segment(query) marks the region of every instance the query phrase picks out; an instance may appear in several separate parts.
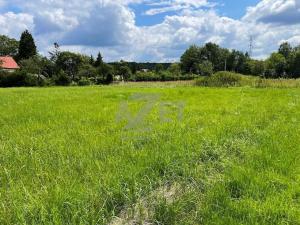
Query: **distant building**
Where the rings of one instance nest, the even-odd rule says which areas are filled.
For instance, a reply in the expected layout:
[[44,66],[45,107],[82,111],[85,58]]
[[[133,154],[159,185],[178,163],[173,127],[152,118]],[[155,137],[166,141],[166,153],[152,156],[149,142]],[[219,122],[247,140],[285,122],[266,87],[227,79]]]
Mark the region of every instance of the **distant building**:
[[149,69],[142,69],[139,71],[144,72],[149,72]]
[[9,72],[13,72],[20,68],[13,58],[10,56],[0,56],[0,70],[3,70]]

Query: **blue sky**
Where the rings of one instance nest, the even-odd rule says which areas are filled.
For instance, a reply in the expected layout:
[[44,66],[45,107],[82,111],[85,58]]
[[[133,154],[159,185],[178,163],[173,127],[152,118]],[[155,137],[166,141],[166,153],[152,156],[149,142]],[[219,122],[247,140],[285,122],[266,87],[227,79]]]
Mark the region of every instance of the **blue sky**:
[[[215,10],[221,15],[230,17],[235,19],[239,19],[243,17],[245,15],[247,7],[251,6],[255,6],[259,1],[260,0],[216,0],[212,2],[214,2],[217,4]],[[160,14],[151,16],[145,14],[144,12],[150,9],[152,7],[145,4],[133,4],[129,6],[134,10],[136,17],[136,24],[139,26],[149,26],[157,24],[162,22],[163,21],[165,16],[170,15],[174,15],[177,13],[173,12],[164,13]]]
[[58,42],[62,49],[74,51],[85,54],[96,54],[101,51],[106,61],[116,61],[121,60],[134,61],[150,61],[173,62],[178,61],[182,53],[192,44],[203,45],[208,42],[213,42],[223,47],[244,51],[248,51],[250,35],[254,37],[253,58],[265,58],[271,53],[276,50],[282,41],[288,41],[293,45],[300,45],[300,0],[113,0],[75,0],[71,1],[61,0],[0,0],[0,33],[19,39],[21,32],[27,29],[34,35],[40,54],[47,55],[54,42]]
[[259,1],[260,0],[224,0],[220,1],[217,1],[220,5],[217,10],[223,15],[226,16],[236,19],[239,19],[245,15],[247,7],[251,6],[255,6]]

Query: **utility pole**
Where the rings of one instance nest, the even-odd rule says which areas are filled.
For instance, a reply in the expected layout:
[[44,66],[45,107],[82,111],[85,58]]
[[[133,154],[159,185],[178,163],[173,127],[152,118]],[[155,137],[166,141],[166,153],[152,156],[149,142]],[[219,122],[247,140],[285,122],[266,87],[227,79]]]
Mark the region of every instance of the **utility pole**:
[[253,49],[253,44],[254,40],[253,35],[250,35],[249,42],[249,57],[251,58],[252,57]]

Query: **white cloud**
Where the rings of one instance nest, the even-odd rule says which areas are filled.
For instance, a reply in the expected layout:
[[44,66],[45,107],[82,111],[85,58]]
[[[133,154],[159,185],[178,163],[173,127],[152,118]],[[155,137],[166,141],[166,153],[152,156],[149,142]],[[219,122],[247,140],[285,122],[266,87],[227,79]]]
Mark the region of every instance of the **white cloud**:
[[[96,54],[100,49],[107,61],[119,60],[156,61],[173,61],[178,60],[180,56],[189,45],[194,44],[201,45],[209,41],[217,43],[224,47],[232,48],[247,51],[249,43],[249,36],[254,35],[254,56],[259,58],[264,57],[276,49],[282,40],[289,40],[295,44],[299,43],[300,31],[300,26],[295,19],[299,13],[299,0],[262,0],[256,7],[249,8],[245,16],[239,20],[220,16],[213,10],[211,1],[201,0],[170,0],[166,1],[134,0],[92,0],[88,1],[80,0],[75,1],[55,0],[11,0],[11,4],[17,4],[23,13],[7,13],[0,15],[0,32],[16,37],[25,29],[33,30],[40,50],[46,54],[53,42],[57,42],[63,45],[63,49],[67,49],[88,54]],[[175,15],[165,17],[161,23],[151,26],[140,27],[135,24],[135,15],[129,4],[147,4],[151,9],[146,12],[150,15],[170,11],[176,11]],[[289,13],[294,16],[291,24],[286,18]],[[298,13],[295,13],[295,6]]]
[[65,37],[62,39],[63,44],[76,45],[80,44],[90,46],[104,46],[125,45],[131,43],[131,39],[134,38],[134,34],[136,34],[137,27],[135,26],[134,13],[124,6],[119,4],[111,3],[106,3],[108,4],[95,6],[89,13],[89,15],[81,19],[80,23],[71,31],[66,33]]
[[280,40],[278,43],[278,45],[279,45],[284,42],[289,42],[291,45],[296,46],[300,45],[300,34],[298,35],[296,35],[291,37],[287,39]]
[[15,38],[19,38],[20,33],[26,29],[33,30],[34,27],[33,18],[31,15],[24,13],[17,14],[10,12],[1,15],[0,13],[0,34],[10,35],[11,36]]
[[257,4],[257,5],[253,7],[249,7],[246,14],[243,19],[249,21],[261,22],[266,23],[289,24],[295,24],[300,23],[300,0],[262,0],[262,1]]
[[147,4],[153,7],[145,12],[146,15],[154,15],[168,12],[184,10],[185,9],[198,9],[202,7],[212,7],[216,5],[213,3],[211,3],[206,0],[172,0],[170,1],[157,1],[153,3],[154,2]]

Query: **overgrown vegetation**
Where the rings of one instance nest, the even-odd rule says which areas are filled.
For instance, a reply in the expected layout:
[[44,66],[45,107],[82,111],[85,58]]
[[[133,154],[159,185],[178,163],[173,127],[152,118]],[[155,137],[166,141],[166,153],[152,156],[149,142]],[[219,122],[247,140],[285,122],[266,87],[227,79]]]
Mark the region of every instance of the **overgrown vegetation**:
[[[208,88],[188,87],[156,88],[157,83],[147,88],[112,86],[102,87],[38,88],[0,89],[0,137],[1,141],[0,170],[0,224],[109,224],[116,216],[122,218],[122,212],[126,212],[140,223],[170,224],[300,224],[300,203],[299,156],[300,150],[299,123],[299,89]],[[145,102],[131,97],[133,93],[160,96],[153,109],[135,130],[125,130],[127,120],[116,122],[116,116],[122,103],[127,102],[133,117],[143,106]],[[169,112],[168,117],[176,118],[176,104],[179,100],[185,102],[184,115],[183,119],[160,122],[159,116],[160,104]],[[152,128],[147,132],[146,127]]]
[[221,71],[211,75],[213,76],[203,77],[198,78],[194,81],[196,86],[211,87],[240,87],[247,86],[245,87],[266,88],[270,87],[273,88],[296,88],[300,87],[300,79],[288,79],[284,78],[274,79],[269,79],[262,77],[250,76],[246,76],[241,74],[229,72]]
[[240,86],[241,84],[242,79],[242,75],[234,73],[228,72],[219,72],[211,76],[201,78],[197,80],[196,81],[196,85],[202,86],[213,87],[225,87]]

